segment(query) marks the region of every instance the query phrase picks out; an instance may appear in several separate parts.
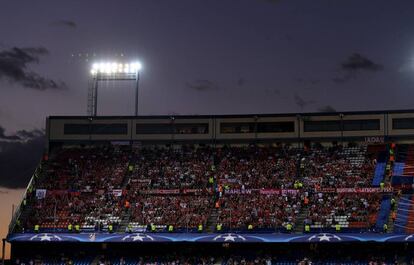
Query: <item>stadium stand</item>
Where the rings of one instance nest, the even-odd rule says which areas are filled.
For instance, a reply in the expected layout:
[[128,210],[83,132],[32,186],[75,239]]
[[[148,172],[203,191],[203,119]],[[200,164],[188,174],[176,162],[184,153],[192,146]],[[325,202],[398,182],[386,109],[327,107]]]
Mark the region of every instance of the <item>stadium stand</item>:
[[[253,140],[252,125],[228,125],[247,138],[236,141],[231,137],[235,133],[213,128],[215,134],[229,135],[227,139],[181,142],[179,138],[185,138],[185,133],[171,136],[171,140],[157,141],[167,123],[154,126],[143,123],[134,136],[135,123],[131,120],[126,137],[137,137],[141,129],[156,130],[158,135],[144,144],[127,139],[119,142],[106,140],[106,135],[93,135],[80,143],[76,140],[85,136],[73,135],[74,131],[85,126],[69,126],[69,139],[50,141],[49,151],[36,170],[10,226],[9,239],[13,246],[13,259],[16,264],[120,264],[311,264],[368,264],[414,264],[411,254],[414,229],[413,164],[414,145],[386,143],[379,138],[380,143],[368,144],[372,139],[356,143],[351,140],[338,144],[334,136],[322,143],[316,142],[312,137],[318,133],[309,132],[307,140],[293,144],[297,137],[281,143]],[[63,126],[54,132],[56,138],[66,130]],[[356,241],[364,242],[363,248],[356,247]],[[73,256],[70,251],[76,251],[85,255]],[[209,128],[204,133],[214,137]],[[369,249],[369,253],[355,253]],[[406,252],[395,255],[400,250]]]
[[399,201],[398,205],[397,216],[395,223],[395,227],[394,231],[396,232],[403,233],[410,233],[414,232],[414,223],[413,219],[414,215],[414,210],[413,197],[410,193],[410,195],[402,195],[402,196]]
[[[309,224],[313,231],[331,231],[339,224],[343,231],[373,230],[376,223],[386,223],[387,209],[382,207],[383,195],[378,193],[367,193],[362,189],[372,187],[378,152],[369,150],[366,145],[335,146],[327,148],[320,146],[302,149],[283,147],[233,146],[196,148],[186,146],[173,148],[147,148],[133,149],[123,146],[104,146],[65,147],[55,151],[43,164],[43,169],[27,199],[26,213],[19,220],[25,231],[32,231],[37,224],[41,231],[61,232],[78,225],[81,231],[152,231],[155,225],[155,231],[197,231],[220,225],[221,231],[254,231],[258,232],[285,231],[288,224],[299,227]],[[41,197],[39,191],[45,191]]]

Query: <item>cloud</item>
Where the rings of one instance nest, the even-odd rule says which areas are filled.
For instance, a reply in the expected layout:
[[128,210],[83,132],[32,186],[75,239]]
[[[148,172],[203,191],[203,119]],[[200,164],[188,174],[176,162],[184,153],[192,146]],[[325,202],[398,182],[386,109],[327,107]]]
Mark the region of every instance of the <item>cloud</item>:
[[0,140],[8,140],[13,141],[20,140],[20,137],[16,135],[11,135],[9,136],[5,135],[5,130],[4,128],[0,126]]
[[332,80],[336,83],[339,84],[345,83],[353,79],[356,79],[361,72],[369,72],[373,73],[381,71],[385,68],[383,65],[376,63],[364,56],[358,53],[353,53],[343,62],[340,65],[341,76],[334,77]]
[[327,106],[323,106],[317,109],[318,112],[330,113],[337,112],[337,110],[333,107],[330,105],[325,105]]
[[32,47],[22,48],[14,47],[10,49],[0,51],[0,79],[5,79],[12,83],[16,83],[21,85],[24,87],[38,90],[55,89],[62,89],[66,88],[65,83],[56,81],[42,76],[37,73],[28,70],[28,64],[39,63],[40,61],[39,57],[49,54],[49,51],[43,47]]
[[379,64],[373,62],[373,61],[358,53],[353,54],[347,58],[347,60],[342,63],[341,64],[341,68],[346,71],[353,71],[364,70],[376,72],[377,71],[383,70],[383,66]]
[[300,107],[302,109],[308,105],[313,104],[316,102],[313,100],[306,100],[302,98],[302,97],[295,93],[294,96],[294,100],[296,105]]
[[[32,135],[32,138],[27,138],[26,141],[0,141],[0,173],[1,171],[0,180],[0,186],[10,188],[22,188],[26,186],[41,158],[45,147],[45,133],[37,129],[30,131],[24,131],[28,134],[26,136]],[[16,138],[20,138],[23,136],[19,136],[17,134],[9,137]]]
[[15,134],[10,135],[6,135],[5,133],[5,129],[0,125],[0,142],[8,141],[9,142],[17,142],[15,141],[24,142],[30,140],[37,137],[45,135],[44,134],[43,130],[36,129],[29,131],[25,130],[21,130],[17,131]]
[[195,90],[199,91],[203,91],[214,90],[218,89],[218,85],[215,83],[209,80],[203,79],[199,80],[195,80],[194,82],[187,82],[186,85],[188,87]]
[[73,21],[69,20],[59,20],[55,21],[51,23],[50,24],[50,25],[55,26],[59,26],[66,27],[70,28],[75,29],[77,28],[77,24]]

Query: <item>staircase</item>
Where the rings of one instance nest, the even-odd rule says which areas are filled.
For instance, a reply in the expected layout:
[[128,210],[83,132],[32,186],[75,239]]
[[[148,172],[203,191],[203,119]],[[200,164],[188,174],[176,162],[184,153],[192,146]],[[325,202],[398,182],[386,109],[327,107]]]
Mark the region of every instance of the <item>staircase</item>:
[[[389,212],[387,227],[388,225],[388,232],[393,233],[394,231],[394,225],[395,225],[393,221],[391,216],[392,210],[391,208],[390,210],[390,214]],[[398,207],[398,206],[400,199],[398,197],[394,197],[397,207]]]
[[210,233],[214,232],[217,224],[217,221],[219,213],[217,209],[215,207],[211,212],[211,213],[207,221],[206,226],[206,232]]
[[117,230],[117,232],[126,232],[126,230],[129,224],[132,211],[130,207],[123,215],[119,226]]
[[372,186],[376,187],[380,186],[380,184],[384,179],[386,164],[385,162],[377,162],[374,173],[374,177],[373,179]]
[[408,224],[409,218],[410,215],[411,217],[414,213],[412,197],[412,195],[402,195],[398,203],[397,216],[394,226],[393,232],[398,233],[404,233],[406,232],[406,228],[409,227],[414,230],[414,220],[411,224]]
[[388,226],[388,231],[391,231],[389,224],[390,215],[391,209],[391,199],[389,195],[384,195],[381,204],[380,209],[377,216],[376,227],[377,231],[382,231],[383,229],[384,224],[387,224]]
[[[30,219],[30,215],[32,215],[32,209],[33,211],[31,204],[32,203],[28,203],[26,207],[23,209],[22,210],[22,211],[20,215],[19,220],[28,220]],[[24,228],[21,226],[20,229]],[[20,224],[22,225],[24,224]],[[30,229],[32,229],[31,227]]]
[[[131,207],[124,213],[123,213],[120,224],[118,227],[117,232],[125,232],[129,224],[132,211]],[[130,180],[131,176],[131,174],[128,169],[128,166],[127,166],[121,186],[122,190],[126,190],[126,188]],[[132,161],[129,161],[128,165],[133,164],[135,167],[135,160],[130,160]]]
[[308,216],[309,212],[309,208],[304,206],[301,212],[296,219],[296,221],[294,225],[294,232],[297,233],[303,233],[304,229],[304,221],[307,216]]
[[393,223],[392,219],[390,215],[388,221],[387,225],[388,227],[388,232],[391,233],[395,232],[394,231],[394,221]]

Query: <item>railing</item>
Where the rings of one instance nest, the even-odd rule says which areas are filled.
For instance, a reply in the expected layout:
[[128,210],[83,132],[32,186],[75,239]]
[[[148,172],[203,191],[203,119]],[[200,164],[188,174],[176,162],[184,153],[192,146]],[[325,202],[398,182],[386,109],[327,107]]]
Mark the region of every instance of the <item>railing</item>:
[[38,177],[41,171],[42,167],[42,161],[40,161],[28,184],[22,197],[22,199],[20,203],[16,209],[15,210],[11,219],[11,221],[8,228],[9,230],[9,234],[11,234],[15,228],[16,222],[20,217],[22,212],[22,206],[24,201],[27,197],[27,195],[30,189],[32,189],[34,186],[35,179]]

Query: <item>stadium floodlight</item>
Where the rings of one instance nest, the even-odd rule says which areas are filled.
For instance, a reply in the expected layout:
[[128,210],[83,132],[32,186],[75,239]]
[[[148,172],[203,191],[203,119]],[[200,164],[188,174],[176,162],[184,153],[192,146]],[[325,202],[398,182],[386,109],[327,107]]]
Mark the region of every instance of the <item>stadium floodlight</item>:
[[90,93],[88,93],[88,114],[92,116],[97,116],[97,97],[98,83],[99,81],[110,80],[116,81],[119,80],[127,80],[136,81],[135,104],[135,115],[138,116],[138,99],[139,77],[140,72],[142,68],[142,64],[137,61],[127,63],[115,62],[97,62],[92,64],[90,72],[93,79],[93,86]]
[[125,79],[129,80],[130,79],[135,79],[134,75],[137,75],[142,68],[141,63],[137,62],[128,63],[106,62],[99,63],[94,63],[91,69],[91,73],[93,77],[103,80],[108,80],[115,79],[113,80]]

